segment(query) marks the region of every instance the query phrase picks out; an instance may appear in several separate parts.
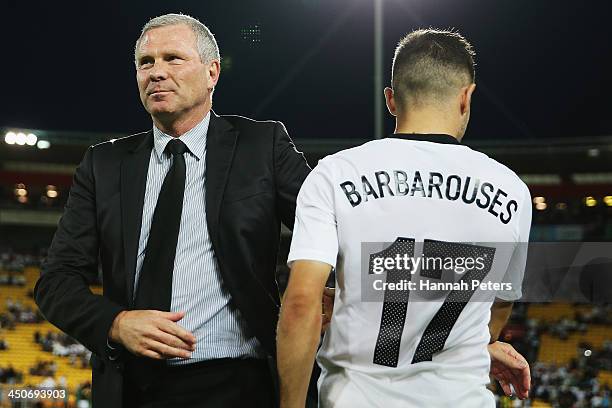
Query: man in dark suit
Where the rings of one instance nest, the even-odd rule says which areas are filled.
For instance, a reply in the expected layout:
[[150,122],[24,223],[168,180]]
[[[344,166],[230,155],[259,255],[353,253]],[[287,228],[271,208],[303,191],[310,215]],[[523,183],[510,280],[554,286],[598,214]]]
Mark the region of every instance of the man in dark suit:
[[[217,116],[212,110],[212,93],[220,75],[219,53],[215,38],[203,24],[188,16],[172,14],[155,18],[145,25],[135,48],[137,79],[142,103],[153,119],[153,130],[89,147],[77,170],[70,196],[34,292],[36,301],[46,318],[92,350],[94,407],[217,407],[269,407],[275,405],[273,362],[276,325],[280,300],[274,277],[281,222],[293,226],[296,196],[309,168],[302,154],[297,151],[281,122],[256,122],[239,116]],[[88,286],[96,279],[101,261],[104,295],[93,295]]]

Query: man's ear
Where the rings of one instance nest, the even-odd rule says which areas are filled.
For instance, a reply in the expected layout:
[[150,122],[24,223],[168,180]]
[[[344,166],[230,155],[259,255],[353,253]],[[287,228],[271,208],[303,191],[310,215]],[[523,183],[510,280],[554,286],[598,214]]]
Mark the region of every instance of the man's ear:
[[388,110],[393,116],[397,116],[397,109],[394,97],[394,93],[392,88],[388,87],[385,87],[384,92],[386,104]]
[[466,86],[461,89],[460,98],[460,105],[461,115],[465,115],[469,111],[471,102],[471,98],[476,86],[477,85],[473,83],[467,86]]
[[218,60],[214,60],[208,65],[207,69],[208,73],[208,81],[207,88],[210,90],[214,89],[219,79],[220,73],[220,63]]

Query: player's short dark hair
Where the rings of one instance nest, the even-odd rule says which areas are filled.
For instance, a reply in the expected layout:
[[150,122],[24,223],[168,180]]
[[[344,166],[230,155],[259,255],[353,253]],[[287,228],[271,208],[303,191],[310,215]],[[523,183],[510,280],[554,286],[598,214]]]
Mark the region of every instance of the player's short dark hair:
[[448,30],[441,30],[429,28],[413,31],[401,39],[395,51],[392,70],[392,82],[396,103],[401,110],[445,101],[462,87],[473,83],[475,79],[474,59],[475,53],[469,42],[459,32]]

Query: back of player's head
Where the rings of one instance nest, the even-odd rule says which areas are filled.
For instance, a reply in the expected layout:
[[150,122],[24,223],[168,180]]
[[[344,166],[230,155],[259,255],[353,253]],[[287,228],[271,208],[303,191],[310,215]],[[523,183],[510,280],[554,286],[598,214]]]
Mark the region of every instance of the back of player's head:
[[461,88],[473,84],[475,79],[474,60],[475,52],[467,40],[456,31],[429,29],[415,30],[401,39],[395,51],[392,70],[392,85],[395,99],[398,109],[402,111],[409,109],[445,104],[452,97],[458,94]]

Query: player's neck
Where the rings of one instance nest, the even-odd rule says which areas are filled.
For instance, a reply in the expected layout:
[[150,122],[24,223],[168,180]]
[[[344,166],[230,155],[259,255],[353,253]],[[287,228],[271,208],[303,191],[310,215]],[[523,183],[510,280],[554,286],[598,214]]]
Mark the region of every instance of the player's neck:
[[458,139],[459,130],[457,125],[454,120],[449,120],[447,116],[441,112],[421,111],[397,116],[396,121],[395,133],[433,134],[446,134]]

